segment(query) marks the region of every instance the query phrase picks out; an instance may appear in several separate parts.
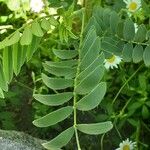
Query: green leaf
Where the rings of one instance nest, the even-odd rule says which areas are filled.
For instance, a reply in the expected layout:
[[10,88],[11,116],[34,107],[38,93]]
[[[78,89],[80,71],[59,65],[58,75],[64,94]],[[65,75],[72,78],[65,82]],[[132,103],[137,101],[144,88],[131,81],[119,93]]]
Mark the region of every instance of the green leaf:
[[15,74],[18,75],[21,69],[22,63],[22,48],[20,44],[21,43],[17,43],[13,45],[13,69]]
[[143,55],[143,59],[146,66],[150,66],[150,46],[147,46],[144,51]]
[[45,30],[48,31],[51,27],[51,25],[49,21],[44,18],[43,19],[41,23],[41,27]]
[[34,36],[33,36],[31,44],[28,46],[27,51],[27,61],[29,61],[32,57],[34,53],[37,49],[41,40],[41,38]]
[[105,26],[106,29],[108,29],[110,25],[110,18],[111,10],[109,8],[105,8],[107,9],[104,9],[103,14],[103,22]]
[[20,44],[23,45],[29,45],[32,41],[32,32],[29,26],[27,26],[24,30],[22,36],[21,37]]
[[114,39],[108,38],[106,38],[108,39],[104,38],[101,44],[101,49],[105,52],[109,54],[118,55],[120,55],[121,51],[116,45],[117,43]]
[[9,84],[12,79],[13,77],[13,65],[12,52],[12,48],[10,47],[5,47],[3,51],[3,69],[6,81],[7,81]]
[[[102,36],[103,32],[102,28],[101,27],[94,16],[91,17],[88,24],[86,27],[84,31],[86,33],[89,32],[89,30],[91,30],[93,28],[96,31],[97,35]],[[93,26],[93,27],[92,27]],[[96,30],[95,29],[96,29]]]
[[83,42],[83,44],[80,51],[80,55],[79,53],[81,59],[84,57],[88,50],[91,46],[93,43],[93,41],[95,41],[97,37],[96,32],[96,30],[94,26],[93,25],[90,29]]
[[125,37],[124,36],[124,22],[123,21],[119,21],[118,25],[117,26],[117,31],[116,29],[117,35],[121,38]]
[[78,64],[77,60],[68,60],[64,61],[56,62],[48,61],[44,62],[48,65],[58,67],[67,67],[65,66],[70,67],[77,66],[77,62]]
[[73,136],[74,132],[74,128],[72,127],[71,127],[67,129],[60,134],[56,137],[50,141],[42,144],[44,147],[44,148],[53,150],[57,150],[61,148],[67,144],[71,139]]
[[131,62],[132,60],[133,46],[131,43],[126,43],[128,44],[125,44],[122,52],[123,58],[124,61],[127,62]]
[[78,124],[77,127],[78,130],[84,133],[92,135],[96,135],[105,133],[112,129],[113,126],[111,122],[109,121],[100,123],[86,124]]
[[51,25],[56,26],[60,25],[59,24],[57,20],[52,16],[48,18],[50,19],[47,21],[49,21]]
[[69,74],[74,74],[75,77],[76,71],[76,67],[61,66],[58,67],[58,66],[49,65],[45,63],[46,64],[43,64],[45,70],[54,75],[59,76],[67,76]]
[[2,64],[0,62],[0,88],[5,91],[8,91],[8,87],[5,77],[3,70]]
[[60,89],[64,89],[69,87],[73,87],[74,80],[70,79],[58,78],[51,78],[44,74],[42,74],[42,79],[43,81],[46,85],[47,86],[52,89],[59,90]]
[[5,98],[4,95],[3,91],[0,87],[0,98]]
[[150,115],[150,113],[146,105],[143,105],[142,110],[142,115],[144,119],[148,119]]
[[102,78],[104,74],[104,70],[105,70],[103,65],[99,66],[93,71],[84,78],[75,88],[75,92],[79,94],[86,94],[90,92],[93,88],[95,88]]
[[99,105],[99,104],[103,98],[106,92],[106,84],[107,83],[103,82],[99,84],[89,93],[89,94],[85,96],[80,100],[77,102],[76,107],[78,110],[87,111],[92,109]]
[[44,34],[39,23],[37,21],[37,20],[33,22],[31,28],[32,28],[32,32],[35,36],[40,37],[42,37]]
[[7,43],[7,47],[8,46],[12,45],[18,42],[20,38],[20,32],[18,30],[13,33],[15,34],[11,34],[13,35],[8,39]]
[[[81,60],[80,67],[81,71],[85,69],[96,59],[99,54],[100,50],[100,38],[98,37],[94,40],[90,40],[94,42],[92,44],[87,50],[87,51],[84,56]],[[82,49],[81,50],[82,52]]]
[[77,79],[77,83],[81,82],[81,79],[82,81],[85,77],[96,69],[96,67],[101,65],[105,62],[104,61],[105,58],[103,53],[97,57],[89,66],[78,75]]
[[76,50],[53,50],[53,52],[58,58],[65,59],[70,59],[76,57],[78,55],[78,51]]
[[132,59],[133,57],[133,62],[136,63],[140,62],[143,58],[143,47],[140,45],[136,45],[133,50]]
[[115,11],[113,11],[110,16],[110,25],[111,31],[115,34],[117,30],[117,26],[119,22],[120,19],[118,15]]
[[34,94],[33,97],[40,102],[46,105],[50,106],[54,106],[61,105],[66,102],[70,100],[73,96],[73,93],[71,92],[63,92],[65,93],[61,93],[48,95]]
[[57,123],[62,121],[68,117],[69,116],[70,116],[73,110],[73,107],[69,106],[65,106],[67,107],[63,107],[46,115],[45,116],[40,118],[33,121],[33,124],[38,127],[46,127],[51,126]]
[[147,28],[146,30],[145,24],[144,26],[143,24],[139,26],[137,31],[135,35],[134,41],[139,42],[143,42],[146,38]]
[[135,34],[135,29],[134,24],[132,20],[128,18],[128,19],[125,20],[123,32],[124,38],[128,41],[130,41],[134,38]]

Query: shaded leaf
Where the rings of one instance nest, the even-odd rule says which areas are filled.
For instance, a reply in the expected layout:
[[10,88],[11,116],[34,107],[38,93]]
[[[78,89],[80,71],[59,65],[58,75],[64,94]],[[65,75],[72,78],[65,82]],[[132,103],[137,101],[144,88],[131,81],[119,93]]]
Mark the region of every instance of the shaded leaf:
[[131,62],[132,60],[133,46],[131,43],[126,43],[128,44],[125,44],[122,52],[123,58],[125,62]]
[[136,45],[133,50],[132,59],[133,57],[133,62],[136,63],[140,62],[143,58],[143,47],[140,45]]
[[128,41],[130,41],[134,38],[135,34],[135,29],[134,24],[132,20],[128,18],[128,19],[125,20],[123,32],[124,38]]
[[147,46],[144,51],[143,55],[143,59],[146,66],[150,66],[150,46]]
[[143,42],[146,38],[147,29],[146,29],[145,25],[140,25],[138,28],[138,29],[135,35],[134,41],[139,42]]
[[13,77],[13,65],[12,52],[12,48],[10,47],[5,47],[3,51],[3,69],[6,81],[7,81],[9,84],[12,79]]

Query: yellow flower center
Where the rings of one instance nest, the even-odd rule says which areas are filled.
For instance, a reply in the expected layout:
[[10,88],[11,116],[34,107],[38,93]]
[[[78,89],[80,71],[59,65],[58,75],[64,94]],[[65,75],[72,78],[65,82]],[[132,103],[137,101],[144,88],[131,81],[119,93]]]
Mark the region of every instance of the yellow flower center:
[[110,63],[113,63],[115,60],[115,56],[114,55],[110,58],[106,60]]
[[130,149],[129,145],[124,145],[123,148],[123,150],[130,150]]
[[131,2],[129,6],[129,9],[132,10],[136,10],[137,8],[137,3],[135,2]]

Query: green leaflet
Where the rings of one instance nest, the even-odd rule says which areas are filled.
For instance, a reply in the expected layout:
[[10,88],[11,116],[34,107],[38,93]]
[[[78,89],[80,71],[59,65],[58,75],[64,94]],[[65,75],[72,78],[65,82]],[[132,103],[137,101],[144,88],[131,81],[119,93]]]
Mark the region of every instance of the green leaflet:
[[133,50],[133,54],[132,55],[133,61],[134,63],[138,63],[138,62],[142,61],[143,57],[143,47],[140,45],[136,45]]
[[107,54],[112,54],[119,55],[121,50],[117,47],[115,42],[111,43],[112,41],[111,42],[109,41],[110,42],[103,40],[101,44],[101,48],[103,51],[109,53]]
[[38,23],[36,19],[32,24],[31,29],[32,27],[32,32],[35,36],[40,37],[42,37],[44,34],[39,23]]
[[108,29],[110,25],[110,18],[111,10],[107,8],[105,10],[104,8],[103,15],[103,20],[105,27],[105,29]]
[[21,37],[20,44],[23,45],[29,45],[32,41],[32,32],[30,27],[28,25],[24,30],[22,36]]
[[81,59],[84,57],[88,50],[91,46],[93,43],[93,41],[95,41],[97,37],[95,28],[96,27],[92,26],[86,36],[83,42],[83,45],[81,49],[80,54],[79,54]]
[[43,19],[41,23],[41,27],[45,30],[48,31],[51,27],[51,25],[49,21],[44,18]]
[[5,78],[8,84],[9,82],[10,84],[11,79],[12,81],[13,75],[13,66],[12,51],[12,47],[8,46],[10,47],[5,47],[3,50],[3,69]]
[[91,46],[87,49],[87,51],[84,56],[81,60],[80,67],[81,71],[87,68],[97,57],[100,51],[100,40],[98,36],[94,41],[93,39],[93,42]]
[[[3,68],[1,62],[0,62],[0,89],[4,90],[4,91],[8,91],[8,85],[7,85],[7,81],[6,82],[5,75],[4,75]],[[1,92],[1,93],[3,93]],[[1,95],[3,95],[1,94]]]
[[[86,27],[84,32],[87,33],[88,33],[89,30],[92,29],[92,25],[94,30],[96,29],[96,32],[100,37],[103,33],[102,28],[101,28],[96,19],[94,16],[92,16],[89,21],[88,25]],[[94,25],[94,26],[93,27],[93,25]]]
[[150,46],[147,46],[144,51],[143,55],[143,59],[146,66],[150,66]]
[[81,79],[82,80],[89,74],[93,71],[95,71],[93,70],[97,68],[96,67],[103,64],[105,58],[103,53],[97,57],[89,66],[78,75],[77,80],[78,85],[80,81],[81,83]]
[[75,128],[71,127],[67,129],[60,134],[56,137],[50,141],[42,144],[46,149],[57,150],[58,150],[67,144],[71,139],[74,133],[74,129]]
[[66,88],[74,86],[73,85],[74,80],[70,79],[58,78],[51,78],[44,74],[42,74],[42,79],[43,81],[46,85],[47,86],[52,89],[53,89],[57,90]]
[[59,22],[53,17],[55,16],[51,16],[48,20],[49,21],[51,25],[55,26],[59,25]]
[[5,98],[4,95],[3,91],[0,87],[0,98]]
[[33,97],[40,102],[46,105],[50,106],[54,106],[61,105],[66,102],[70,100],[73,96],[73,93],[71,92],[63,92],[65,93],[61,93],[48,95],[34,94]]
[[144,26],[143,24],[139,26],[136,34],[135,35],[134,41],[139,42],[143,42],[146,38],[147,28],[146,30],[145,24]]
[[128,41],[130,41],[134,38],[135,34],[135,29],[134,24],[132,20],[128,18],[128,19],[125,20],[123,32],[124,38]]
[[125,62],[131,62],[132,60],[133,46],[131,43],[126,43],[128,44],[125,44],[122,52],[123,58]]
[[53,50],[53,52],[58,58],[65,59],[70,59],[76,57],[78,55],[78,51],[76,50]]
[[113,11],[110,16],[110,25],[111,31],[115,34],[117,30],[117,26],[120,20],[120,19],[118,15],[115,11]]
[[0,43],[0,49],[2,49],[6,47],[14,44],[18,42],[20,38],[20,32],[18,30],[16,31],[12,34],[10,38],[7,38],[7,37],[1,42]]
[[45,70],[54,75],[59,76],[67,76],[69,74],[74,74],[75,77],[76,71],[76,67],[61,66],[57,67],[59,66],[49,65],[45,63],[46,64],[43,64]]
[[87,111],[92,109],[99,105],[99,104],[103,98],[106,92],[106,83],[104,82],[102,82],[96,86],[89,94],[85,96],[80,100],[77,102],[76,106],[78,110]]
[[123,38],[124,36],[124,23],[121,19],[121,21],[118,22],[120,23],[118,23],[116,32],[118,37]]
[[68,60],[64,61],[60,61],[58,62],[46,61],[45,63],[50,66],[61,67],[70,67],[77,66],[77,62],[78,64],[77,60]]
[[27,53],[26,58],[27,56],[27,61],[29,61],[32,57],[34,53],[37,49],[41,40],[41,38],[39,37],[33,36],[31,44],[29,45],[27,49]]
[[7,40],[7,45],[5,46],[10,46],[18,42],[20,38],[20,33],[17,29],[17,31],[15,31],[13,35]]
[[67,107],[63,107],[46,115],[45,116],[40,118],[33,121],[33,124],[38,127],[47,127],[55,124],[62,121],[68,117],[70,114],[71,116],[72,110],[73,112],[73,107],[69,106],[65,106]]
[[20,44],[21,43],[17,43],[13,45],[13,69],[15,74],[18,75],[21,69],[22,63],[22,48]]
[[97,85],[100,81],[102,78],[104,74],[104,66],[102,65],[100,66],[99,66],[93,71],[84,78],[75,88],[75,92],[79,94],[86,94],[90,92],[96,85],[97,87]]
[[144,119],[148,119],[150,115],[149,110],[149,108],[145,105],[143,105],[142,108],[142,115]]
[[86,124],[78,124],[77,127],[78,130],[84,133],[92,135],[102,134],[107,132],[112,129],[113,126],[111,122],[109,121],[100,123]]

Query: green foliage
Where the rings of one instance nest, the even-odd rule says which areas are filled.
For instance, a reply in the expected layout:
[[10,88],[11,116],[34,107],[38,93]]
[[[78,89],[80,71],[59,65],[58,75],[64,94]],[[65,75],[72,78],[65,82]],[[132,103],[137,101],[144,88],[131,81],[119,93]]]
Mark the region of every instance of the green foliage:
[[[74,115],[74,119],[76,120],[75,115],[76,117],[76,109],[86,111],[93,109],[99,105],[104,96],[106,92],[106,83],[101,81],[104,74],[104,65],[103,67],[104,55],[100,51],[100,40],[97,36],[94,28],[92,27],[88,32],[84,39],[82,44],[78,51],[76,50],[55,50],[53,51],[56,56],[61,59],[66,59],[58,62],[47,62],[43,64],[46,71],[53,75],[58,77],[49,77],[42,73],[42,79],[45,84],[50,88],[54,90],[62,90],[68,88],[73,87],[72,92],[66,93],[66,92],[48,95],[44,95],[34,94],[34,98],[44,104],[54,106],[61,105],[70,100],[73,96],[73,106],[69,106],[63,107],[54,111],[47,115],[34,121],[33,124],[39,127],[44,127],[52,125],[61,121],[67,118],[73,111]],[[85,133],[90,134],[100,134],[105,133],[110,130],[112,126],[111,122],[100,123],[92,124],[77,124],[76,126],[75,120],[73,127],[64,131],[59,135],[55,138],[46,144],[43,144],[45,148],[52,149],[58,149],[67,144],[71,137],[66,137],[66,139],[62,138],[62,135],[68,134],[69,131],[73,137],[73,129],[77,133],[77,129]],[[81,98],[77,98],[78,95],[82,95]],[[58,141],[63,144],[55,144],[55,142],[58,143]],[[78,55],[78,61],[72,58],[77,58]],[[87,46],[90,42],[91,44],[88,48]],[[54,103],[55,100],[59,100]],[[49,97],[49,102],[48,100]]]

